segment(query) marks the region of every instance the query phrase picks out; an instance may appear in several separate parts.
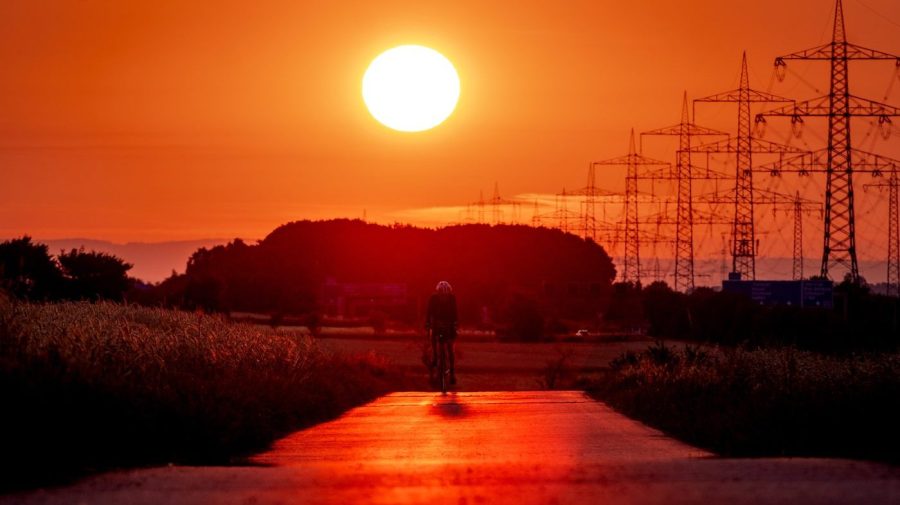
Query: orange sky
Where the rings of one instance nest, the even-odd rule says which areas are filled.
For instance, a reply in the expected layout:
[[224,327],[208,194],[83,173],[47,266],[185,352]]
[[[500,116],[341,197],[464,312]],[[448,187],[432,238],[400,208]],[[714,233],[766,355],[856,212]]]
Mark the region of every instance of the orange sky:
[[[741,50],[748,49],[753,87],[768,89],[773,56],[818,45],[830,37],[832,0],[678,1],[669,0],[552,2],[504,1],[233,1],[197,2],[133,0],[126,1],[12,1],[0,3],[0,237],[19,235],[149,241],[212,237],[260,238],[277,225],[293,219],[363,215],[382,223],[409,218],[408,209],[463,204],[491,191],[496,180],[505,195],[553,192],[582,185],[588,161],[623,155],[629,127],[644,130],[676,123],[683,89],[695,98],[736,87]],[[368,115],[360,95],[360,80],[369,61],[386,48],[413,42],[436,48],[454,62],[461,76],[462,94],[458,108],[446,123],[429,132],[404,135],[381,126]],[[893,0],[845,0],[850,41],[894,53],[900,52],[900,2]],[[885,62],[860,71],[851,91],[881,100],[895,69]],[[807,99],[816,93],[790,79],[771,91]],[[735,121],[731,109],[708,109],[713,126],[729,127]],[[603,187],[622,188],[620,171],[600,174]],[[823,65],[813,67],[806,77],[827,90]],[[899,155],[895,136],[884,154]],[[671,152],[660,148],[653,156],[671,158]],[[890,101],[900,103],[899,82]]]

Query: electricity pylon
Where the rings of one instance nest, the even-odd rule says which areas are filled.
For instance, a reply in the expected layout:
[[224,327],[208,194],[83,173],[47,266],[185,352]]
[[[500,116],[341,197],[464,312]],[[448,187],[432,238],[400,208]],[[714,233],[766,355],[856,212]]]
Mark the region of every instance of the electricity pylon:
[[887,277],[888,289],[890,292],[890,285],[894,286],[896,296],[900,297],[900,205],[898,205],[898,186],[900,186],[900,180],[898,180],[897,169],[891,171],[889,182],[889,225]]
[[676,290],[691,290],[694,286],[693,221],[692,182],[694,178],[691,161],[691,138],[699,136],[728,136],[727,133],[696,125],[691,122],[688,106],[687,94],[685,91],[680,124],[641,133],[641,135],[658,135],[675,136],[679,138],[674,177],[677,187],[675,258],[675,269],[674,286]]
[[670,163],[657,160],[643,156],[636,151],[634,128],[630,134],[628,153],[624,156],[591,163],[591,174],[594,166],[626,166],[625,205],[625,244],[624,267],[622,281],[627,282],[641,282],[640,254],[639,207],[638,202],[638,180],[642,178],[660,178],[655,174],[643,174],[641,169],[645,167],[671,167]]
[[900,202],[898,202],[898,192],[900,192],[900,178],[898,168],[893,168],[887,181],[874,184],[867,184],[863,188],[875,187],[880,189],[887,188],[889,193],[887,255],[887,294],[900,297]]
[[532,227],[536,228],[541,226],[540,206],[538,201],[539,200],[535,199],[534,204],[532,215]]
[[476,206],[478,213],[478,224],[486,224],[486,207],[491,206],[491,224],[496,225],[503,223],[502,212],[502,207],[507,206],[512,207],[512,215],[509,221],[511,223],[516,222],[521,202],[514,200],[505,199],[500,196],[499,185],[495,182],[493,193],[491,199],[485,200],[483,190],[479,195],[479,200],[470,204]]
[[802,280],[804,276],[803,237],[803,209],[798,190],[792,207],[793,219],[793,234],[792,263],[792,280]]
[[597,229],[596,222],[596,205],[598,193],[598,189],[596,185],[596,180],[594,167],[592,163],[588,168],[587,184],[583,191],[584,198],[583,209],[583,231],[583,238],[586,239],[596,240]]
[[551,218],[557,220],[557,226],[562,232],[569,233],[569,221],[578,217],[570,212],[568,208],[568,201],[571,195],[564,187],[562,191],[556,195],[555,208],[554,212],[551,214]]
[[581,229],[582,235],[585,240],[590,240],[597,241],[597,234],[598,230],[596,214],[596,204],[601,201],[601,197],[607,197],[607,202],[610,197],[621,200],[621,194],[617,194],[600,189],[596,183],[596,176],[594,164],[590,163],[588,168],[587,183],[585,187],[567,193],[568,196],[579,196],[583,198],[581,204]]
[[803,233],[803,217],[813,211],[822,209],[822,203],[802,198],[798,190],[792,198],[779,193],[771,192],[761,198],[761,204],[772,204],[773,214],[782,211],[791,214],[793,222],[792,275],[792,280],[802,280],[804,276]]
[[828,136],[825,150],[780,163],[780,172],[785,164],[794,172],[822,171],[822,165],[827,176],[825,194],[824,238],[821,275],[828,277],[831,266],[841,266],[848,269],[853,282],[860,281],[856,247],[853,173],[864,171],[880,172],[896,162],[887,158],[853,149],[851,142],[851,118],[861,116],[878,117],[880,123],[890,123],[890,116],[900,116],[900,108],[851,95],[849,89],[849,60],[893,60],[900,66],[900,57],[876,50],[862,47],[847,42],[843,12],[841,0],[836,0],[832,40],[829,44],[778,57],[775,61],[776,74],[783,79],[787,60],[821,60],[830,62],[830,91],[828,95],[766,112],[757,116],[757,122],[764,122],[766,116],[779,116],[790,117],[793,125],[802,125],[804,116],[828,117]]
[[492,220],[494,225],[500,224],[503,222],[502,215],[502,207],[506,206],[511,207],[511,216],[509,221],[511,224],[516,222],[519,211],[520,202],[516,200],[511,200],[500,197],[499,184],[495,182],[492,198],[486,203],[492,207]]
[[755,279],[755,266],[756,244],[754,213],[753,166],[752,154],[757,153],[802,153],[800,149],[754,138],[752,130],[751,113],[751,103],[792,103],[793,100],[750,88],[746,51],[742,57],[740,80],[738,89],[717,94],[694,100],[695,108],[697,103],[716,103],[729,102],[738,104],[737,136],[713,143],[698,146],[692,151],[710,153],[734,153],[736,158],[734,200],[734,217],[732,225],[732,271],[740,274],[743,279]]

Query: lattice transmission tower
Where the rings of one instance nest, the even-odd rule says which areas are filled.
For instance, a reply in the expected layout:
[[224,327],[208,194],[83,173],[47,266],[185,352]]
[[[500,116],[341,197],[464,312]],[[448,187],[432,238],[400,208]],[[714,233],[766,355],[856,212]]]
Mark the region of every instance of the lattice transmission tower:
[[804,217],[816,211],[822,212],[822,203],[802,198],[797,190],[793,196],[784,195],[780,193],[770,192],[760,197],[760,203],[771,205],[774,215],[781,211],[790,215],[792,219],[792,280],[802,280],[804,275],[803,230]]
[[607,223],[602,223],[597,219],[596,212],[597,203],[603,204],[605,214],[605,204],[612,200],[620,202],[622,197],[621,195],[604,190],[597,186],[596,179],[596,171],[593,163],[589,163],[588,169],[586,186],[566,193],[570,197],[579,197],[581,201],[580,230],[582,237],[586,240],[598,241],[599,222],[603,228],[608,228]]
[[678,140],[674,178],[676,185],[676,214],[675,267],[674,286],[676,290],[690,290],[694,288],[694,256],[693,233],[694,220],[693,215],[692,187],[694,176],[691,161],[691,152],[692,138],[700,136],[728,136],[727,133],[697,125],[691,122],[687,95],[685,91],[682,106],[681,121],[675,125],[641,133],[642,137],[646,135],[657,136],[677,136]]
[[878,183],[864,185],[865,189],[872,187],[888,190],[888,226],[887,249],[887,276],[886,281],[888,294],[900,297],[900,202],[898,202],[898,193],[900,193],[900,171],[896,167],[891,170],[888,180]]
[[625,197],[624,201],[625,213],[625,244],[624,265],[622,280],[626,282],[641,282],[640,249],[641,240],[639,222],[639,203],[638,180],[644,178],[660,178],[660,174],[652,174],[644,173],[642,169],[652,167],[671,167],[670,163],[657,160],[639,154],[636,147],[634,129],[630,133],[628,153],[624,156],[591,163],[592,171],[594,166],[626,166]]
[[830,93],[825,96],[797,103],[758,115],[756,120],[763,123],[768,115],[790,117],[793,125],[802,125],[804,117],[813,116],[828,118],[827,147],[823,150],[796,158],[779,162],[774,170],[779,172],[788,170],[803,173],[823,170],[826,174],[823,253],[820,274],[827,277],[832,267],[840,266],[847,269],[853,282],[859,282],[859,272],[856,243],[853,174],[865,171],[878,174],[894,165],[897,161],[851,148],[851,118],[861,116],[878,117],[881,124],[890,123],[890,117],[900,116],[900,109],[886,104],[851,95],[849,83],[849,60],[893,60],[900,66],[900,57],[880,51],[866,48],[847,42],[842,2],[837,0],[831,42],[821,46],[778,57],[775,61],[776,75],[783,79],[788,60],[817,60],[830,62]]
[[792,263],[792,280],[802,280],[804,276],[803,236],[803,211],[802,202],[800,198],[799,192],[797,192],[792,208],[793,218],[793,234]]
[[[509,223],[513,223],[517,222],[520,212],[521,201],[516,200],[512,200],[501,197],[499,189],[499,184],[495,181],[492,198],[485,200],[483,190],[479,194],[479,198],[476,202],[470,203],[468,207],[475,206],[477,210],[477,222],[480,224],[490,224],[497,225],[504,223],[503,214],[503,207],[509,207],[511,211],[510,216]],[[491,207],[491,223],[486,223],[486,211],[487,207]]]
[[740,274],[743,279],[755,279],[756,240],[754,210],[753,165],[753,153],[775,154],[788,153],[803,153],[800,149],[767,141],[754,137],[751,113],[751,105],[757,103],[793,103],[793,100],[750,88],[746,51],[742,57],[739,85],[737,89],[693,100],[696,108],[697,103],[736,103],[738,107],[737,136],[694,148],[694,152],[734,154],[736,160],[734,198],[734,215],[731,241],[732,271]]

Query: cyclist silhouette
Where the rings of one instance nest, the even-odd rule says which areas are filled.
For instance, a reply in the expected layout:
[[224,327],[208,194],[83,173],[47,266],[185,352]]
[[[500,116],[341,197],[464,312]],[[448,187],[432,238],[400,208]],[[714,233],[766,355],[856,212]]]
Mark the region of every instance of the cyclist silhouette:
[[[434,292],[429,299],[425,324],[426,331],[430,331],[432,342],[432,369],[437,366],[439,345],[445,346],[450,372],[450,384],[456,384],[455,369],[454,344],[456,340],[458,319],[456,299],[451,286],[447,281],[442,281],[437,284]],[[444,373],[443,369],[438,373]]]

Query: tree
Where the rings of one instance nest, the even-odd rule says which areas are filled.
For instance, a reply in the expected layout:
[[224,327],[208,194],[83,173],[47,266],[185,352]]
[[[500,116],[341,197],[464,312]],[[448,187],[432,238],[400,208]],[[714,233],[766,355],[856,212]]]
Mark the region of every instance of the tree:
[[134,266],[113,255],[95,251],[85,251],[83,247],[79,249],[73,249],[68,252],[61,252],[58,257],[67,286],[66,292],[67,298],[92,300],[103,299],[121,299],[132,283],[126,273]]
[[31,237],[24,236],[21,238],[13,239],[0,243],[0,286],[14,296],[23,299],[39,301],[55,298],[59,296],[63,279],[59,266],[49,253],[46,245],[33,243]]
[[689,332],[691,327],[686,300],[686,295],[673,291],[665,282],[653,282],[643,290],[643,303],[649,326],[649,334],[659,337],[685,337]]
[[595,318],[607,303],[615,269],[606,251],[598,244],[558,230],[509,225],[459,225],[432,230],[403,225],[390,227],[351,220],[301,221],[281,226],[255,245],[238,240],[226,245],[199,250],[188,260],[184,285],[190,289],[183,306],[199,305],[231,310],[264,313],[283,312],[285,316],[300,316],[326,306],[322,287],[329,282],[346,285],[404,286],[405,291],[390,300],[390,308],[381,308],[391,320],[412,324],[417,317],[416,304],[431,291],[438,280],[449,280],[458,294],[460,319],[463,324],[482,322],[485,308],[492,314],[498,314],[515,292],[523,292],[535,296],[544,314],[573,319]]
[[536,301],[525,296],[515,295],[506,310],[506,318],[508,322],[508,326],[506,332],[506,336],[513,339],[528,341],[538,341],[542,339],[544,335],[544,319]]
[[642,287],[640,283],[624,282],[619,282],[612,285],[612,295],[604,317],[607,322],[616,323],[622,327],[630,329],[641,326],[645,318],[644,312]]

